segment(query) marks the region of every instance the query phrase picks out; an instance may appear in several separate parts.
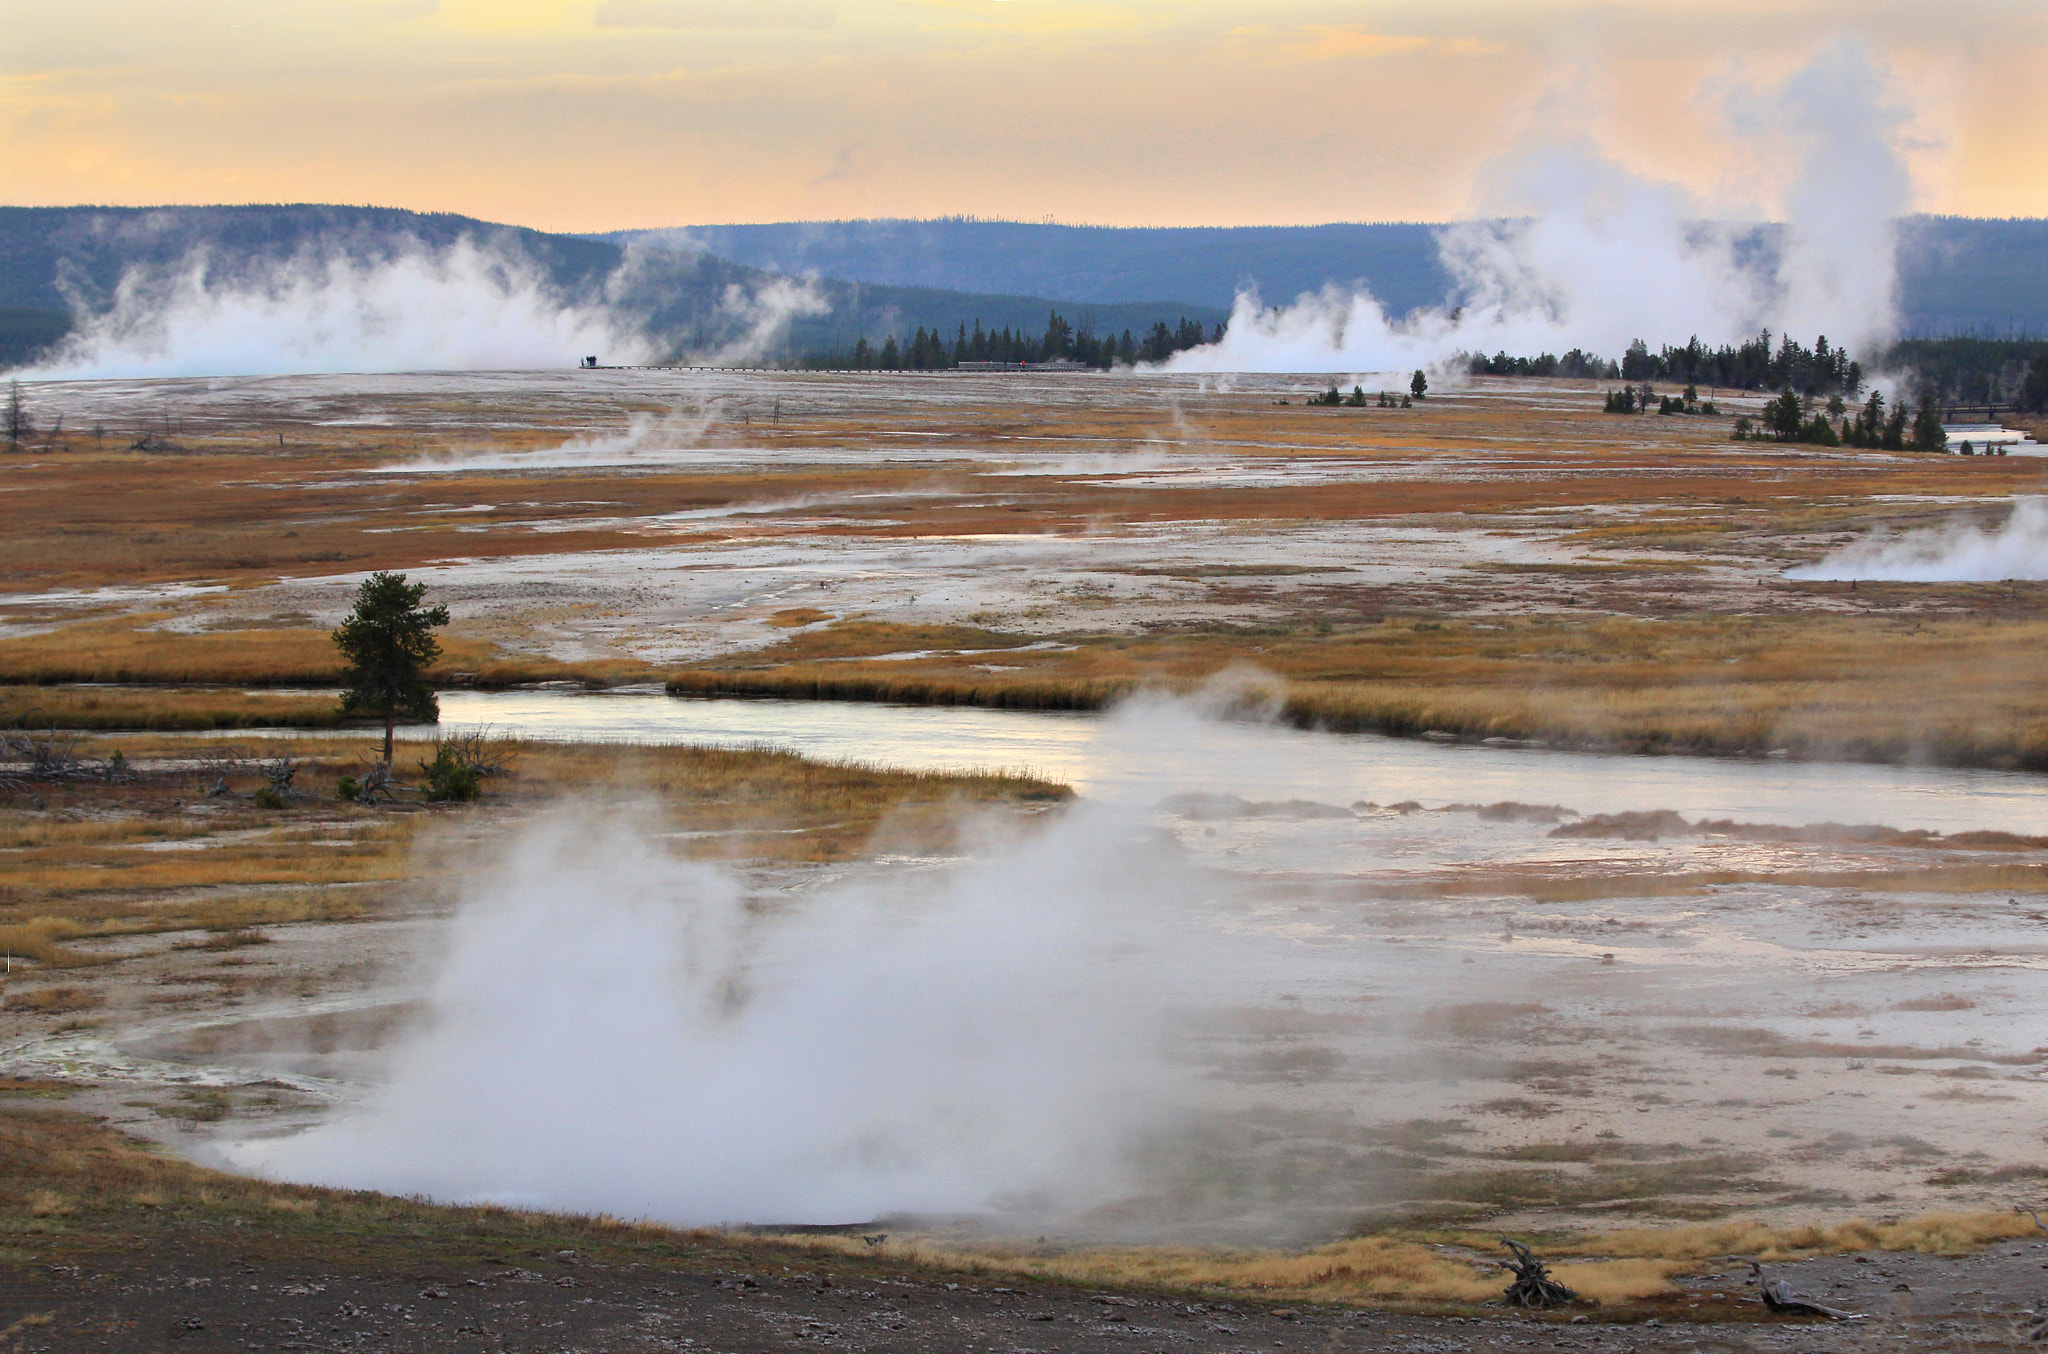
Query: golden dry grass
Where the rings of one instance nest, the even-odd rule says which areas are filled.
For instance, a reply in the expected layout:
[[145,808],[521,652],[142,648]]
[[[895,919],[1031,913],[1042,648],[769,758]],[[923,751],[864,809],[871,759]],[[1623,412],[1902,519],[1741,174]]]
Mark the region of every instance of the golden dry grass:
[[268,727],[333,727],[339,723],[338,703],[335,698],[210,689],[135,690],[79,689],[68,687],[0,686],[0,724],[31,729],[53,728],[77,730],[205,730]]
[[74,1012],[92,1009],[104,1004],[104,994],[88,989],[70,986],[41,986],[24,990],[7,992],[5,1007],[29,1010],[45,1014]]
[[[482,805],[363,807],[334,799],[336,780],[373,759],[374,741],[247,740],[234,745],[244,760],[231,781],[244,793],[261,782],[257,761],[286,754],[306,760],[295,784],[309,796],[280,811],[203,795],[214,770],[156,770],[156,758],[169,756],[188,766],[212,744],[139,735],[88,743],[90,754],[124,748],[142,776],[135,784],[49,787],[46,808],[0,807],[0,947],[51,969],[105,962],[76,941],[143,932],[353,919],[376,914],[397,892],[432,895],[458,868],[442,855],[414,849],[421,829],[452,815],[486,836],[510,830],[519,815],[549,802],[572,798],[633,799],[666,813],[690,834],[684,849],[707,857],[811,861],[856,858],[886,824],[893,843],[948,843],[965,815],[986,808],[1057,803],[1070,794],[1064,787],[1011,774],[949,775],[814,762],[786,752],[537,743],[506,745],[512,774],[489,780]],[[402,778],[425,752],[415,747],[398,758]]]
[[[80,683],[335,687],[341,680],[342,668],[329,631],[270,627],[187,632],[156,629],[160,614],[80,620],[33,636],[0,639],[0,682],[20,684],[16,689],[0,688],[1,711],[42,708],[103,714],[71,727],[190,728],[254,726],[260,712],[294,713],[299,717],[271,721],[284,726],[330,726],[338,722],[334,702],[323,698],[210,694],[200,701],[170,693],[71,692],[57,684]],[[530,682],[566,680],[606,685],[652,676],[648,665],[628,658],[574,662],[503,653],[493,644],[457,634],[443,638],[444,654],[428,674],[439,685],[507,686]],[[200,723],[198,712],[215,712],[212,723]]]
[[1772,1227],[1741,1221],[1662,1229],[1630,1230],[1578,1237],[1560,1246],[1567,1251],[1623,1257],[1651,1257],[1684,1260],[1729,1257],[1779,1260],[1809,1255],[1881,1251],[1908,1251],[1944,1255],[1964,1254],[1996,1242],[2041,1234],[2028,1217],[2017,1213],[1934,1213],[1888,1222],[1851,1221],[1832,1226]]
[[[1526,618],[1477,624],[1388,622],[1330,629],[1142,636],[1067,635],[1074,648],[1014,653],[1003,660],[1016,671],[979,672],[976,650],[1019,645],[1031,637],[960,629],[841,623],[758,651],[671,674],[668,689],[679,694],[742,694],[1028,708],[1097,708],[1145,686],[1185,692],[1233,668],[1251,667],[1278,677],[1278,712],[1294,723],[1336,730],[1534,740],[1560,746],[1656,753],[1762,754],[1778,750],[1802,758],[2048,768],[2048,672],[2023,658],[2048,643],[2048,619],[1900,620],[1885,616],[1759,617],[1696,616],[1663,620]],[[915,660],[862,662],[857,655],[949,649]]]
[[70,918],[38,917],[28,921],[0,924],[0,953],[5,953],[12,961],[29,960],[42,967],[56,969],[81,967],[103,962],[100,958],[67,948],[61,943],[89,933],[90,928]]
[[[1336,1303],[1479,1303],[1499,1296],[1507,1281],[1491,1258],[1499,1253],[1494,1235],[1474,1232],[1437,1236],[1365,1235],[1297,1252],[1149,1246],[1061,1249],[1001,1246],[962,1248],[918,1237],[892,1239],[884,1249],[891,1257],[967,1271],[1095,1284]],[[1889,1250],[1955,1255],[2037,1232],[2030,1220],[2018,1214],[1930,1214],[1891,1222],[1852,1221],[1832,1226],[1776,1228],[1744,1221],[1682,1227],[1578,1233],[1548,1239],[1537,1248],[1544,1256],[1584,1257],[1553,1264],[1554,1276],[1593,1302],[1618,1304],[1671,1292],[1673,1277],[1730,1259],[1783,1260],[1813,1255]],[[780,1237],[786,1243],[851,1256],[866,1248],[857,1237]],[[1454,1242],[1459,1251],[1443,1250],[1441,1241]]]

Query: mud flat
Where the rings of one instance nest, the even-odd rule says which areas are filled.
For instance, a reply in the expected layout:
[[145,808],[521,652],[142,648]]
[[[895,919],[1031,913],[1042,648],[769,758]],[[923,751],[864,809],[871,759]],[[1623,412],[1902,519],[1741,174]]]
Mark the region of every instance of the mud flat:
[[2015,662],[2048,628],[2043,584],[1800,583],[1784,575],[1873,530],[2003,520],[2033,479],[2012,460],[1876,453],[1729,442],[1726,418],[1754,401],[1721,391],[1724,417],[1606,416],[1589,384],[1475,380],[1407,410],[1307,408],[1322,378],[605,372],[43,384],[30,394],[75,433],[8,475],[47,508],[0,544],[0,679],[314,685],[333,680],[330,630],[365,570],[398,567],[428,582],[456,616],[440,678],[448,684],[674,681],[690,692],[1090,708],[1146,683],[1184,686],[1247,663],[1281,677],[1295,718],[1324,726],[1520,738],[1587,747],[2048,768],[2048,685],[2032,665]]
[[[2026,768],[2047,748],[2039,585],[1793,585],[1782,572],[1872,528],[2002,516],[2027,478],[2003,462],[1734,445],[1718,422],[1601,416],[1593,387],[1479,382],[1410,411],[1306,409],[1321,381],[608,374],[40,386],[30,393],[85,433],[7,472],[48,511],[6,541],[0,676],[313,687],[333,677],[326,635],[365,569],[406,568],[453,608],[448,683],[559,681],[1094,707],[1150,686],[1194,702],[1046,719],[1044,746],[1111,735],[1074,764],[1083,801],[1020,777],[903,776],[742,751],[537,744],[479,808],[339,808],[331,786],[365,754],[345,739],[240,745],[239,791],[257,784],[255,759],[308,754],[307,799],[279,812],[204,793],[226,753],[195,740],[115,735],[142,780],[10,792],[0,924],[18,955],[0,1022],[7,1125],[77,1110],[200,1159],[219,1143],[301,1132],[373,1097],[410,1034],[463,889],[451,860],[513,841],[545,805],[572,795],[655,815],[667,850],[720,860],[761,916],[804,916],[852,880],[883,894],[973,867],[986,814],[1027,836],[1076,813],[1115,812],[1119,841],[1172,865],[1189,951],[1132,951],[1131,969],[1179,994],[1161,1064],[1183,1112],[1134,1144],[1117,1188],[1016,1235],[992,1215],[891,1221],[903,1251],[734,1251],[732,1240],[610,1236],[468,1210],[347,1214],[340,1196],[218,1177],[77,1176],[99,1147],[34,1159],[35,1188],[6,1195],[0,1264],[73,1263],[116,1276],[77,1309],[227,1329],[228,1316],[147,1286],[135,1239],[170,1226],[170,1275],[221,1285],[237,1274],[204,1229],[267,1222],[245,1262],[287,1326],[346,1236],[378,1236],[378,1263],[484,1282],[477,1249],[536,1274],[563,1249],[757,1280],[704,1298],[695,1340],[782,1338],[842,1303],[787,1276],[968,1259],[1095,1282],[1176,1282],[1175,1329],[1201,1347],[1302,1339],[1377,1347],[1372,1325],[1188,1310],[1189,1286],[1366,1301],[1365,1268],[1310,1282],[1159,1277],[1175,1248],[1310,1248],[1377,1236],[1478,1263],[1501,1231],[1548,1238],[1571,1258],[1627,1254],[1676,1265],[1609,1310],[1711,1323],[1737,1318],[1738,1253],[1978,1248],[1970,1260],[1810,1258],[1802,1277],[1920,1344],[1991,1339],[2018,1312],[2037,1244],[1981,1220],[2041,1197],[2048,831]],[[1740,752],[1783,783],[1747,802],[1566,748]],[[1439,737],[1290,762],[1317,734],[1213,722],[1263,704],[1289,718]],[[1914,800],[1914,764],[1977,764],[1981,799]],[[987,1294],[989,1339],[1030,1298],[1064,1318],[1088,1310],[1023,1278]],[[1959,1231],[1799,1233],[1940,1214],[1978,1217]],[[1549,743],[1502,778],[1480,738]],[[1136,1320],[1034,1337],[1033,1348],[1089,1347]],[[381,1277],[318,1312],[399,1299]],[[791,1322],[737,1315],[767,1287]],[[982,1319],[934,1292],[929,1320]],[[1700,1337],[1741,1345],[1754,1332],[1704,1324]],[[1817,760],[1833,752],[1905,765],[1871,769]],[[1402,1317],[1386,1339],[1442,1341]],[[1259,669],[1213,701],[1218,672]],[[1460,1327],[1472,1345],[1519,1332]],[[631,1290],[590,1272],[607,1303]]]

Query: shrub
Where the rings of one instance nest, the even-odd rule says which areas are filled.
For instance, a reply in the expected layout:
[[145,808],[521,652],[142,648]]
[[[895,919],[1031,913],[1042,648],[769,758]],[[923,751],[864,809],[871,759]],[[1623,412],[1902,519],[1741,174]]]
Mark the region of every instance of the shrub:
[[251,798],[257,807],[270,810],[282,810],[287,806],[283,796],[270,786],[256,790]]
[[359,799],[361,792],[361,788],[359,783],[353,775],[344,775],[337,781],[336,788],[337,797],[345,801],[353,801]]
[[433,802],[467,802],[481,798],[481,778],[476,770],[463,764],[450,749],[443,747],[432,763],[420,763],[425,779],[422,789],[424,798]]

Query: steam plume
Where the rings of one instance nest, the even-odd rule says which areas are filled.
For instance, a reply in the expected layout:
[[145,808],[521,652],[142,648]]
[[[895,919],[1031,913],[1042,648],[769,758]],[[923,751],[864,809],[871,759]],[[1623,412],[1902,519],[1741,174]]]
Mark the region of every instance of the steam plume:
[[1897,534],[1880,531],[1835,552],[1816,564],[1788,570],[1785,577],[1800,580],[1867,580],[1925,582],[1969,582],[2048,579],[2048,498],[2027,497],[2016,500],[2012,513],[2001,527],[1991,531],[1964,521]]
[[577,437],[551,448],[515,452],[498,450],[431,456],[377,468],[380,473],[398,474],[455,470],[528,470],[657,464],[691,459],[706,437],[724,418],[724,402],[714,398],[696,406],[678,406],[659,417],[642,411],[632,412],[622,433]]
[[1071,813],[1038,837],[921,884],[842,884],[787,912],[752,913],[730,874],[669,856],[643,833],[567,813],[531,832],[479,886],[453,925],[448,953],[430,990],[431,1025],[400,1053],[390,1081],[364,1110],[295,1138],[240,1144],[228,1153],[237,1167],[283,1178],[467,1200],[496,1200],[686,1223],[732,1221],[848,1222],[895,1210],[952,1211],[1073,1202],[1104,1186],[1125,1140],[1155,1112],[1145,1070],[1152,1033],[1145,996],[1149,900],[1167,897],[1176,870],[1151,852],[1130,849],[1128,822],[1104,811]]
[[1266,307],[1254,288],[1239,294],[1223,341],[1178,354],[1165,365],[1173,371],[1382,372],[1443,365],[1462,352],[1563,353],[1575,347],[1612,358],[1634,339],[1678,342],[1695,335],[1715,347],[1752,337],[1763,327],[1866,351],[1891,336],[1896,318],[1895,216],[1909,204],[1910,184],[1896,144],[1905,116],[1887,96],[1885,73],[1859,45],[1845,41],[1832,45],[1775,90],[1740,90],[1726,102],[1731,122],[1763,148],[1783,182],[1784,226],[1774,265],[1741,228],[1703,223],[1698,205],[1679,189],[1628,171],[1580,136],[1555,137],[1520,151],[1496,170],[1486,219],[1449,227],[1439,238],[1440,256],[1455,280],[1456,304],[1393,321],[1368,292],[1331,286],[1282,308]]
[[693,354],[689,360],[694,365],[727,366],[756,360],[780,345],[794,319],[830,313],[832,306],[814,281],[778,278],[752,291],[732,283],[723,290],[713,318],[720,326],[736,330],[731,337],[714,348]]
[[286,262],[231,275],[202,250],[169,269],[132,268],[122,279],[111,307],[94,314],[77,305],[80,326],[55,355],[35,370],[37,376],[68,379],[564,367],[593,352],[626,361],[651,359],[654,350],[639,328],[613,311],[563,301],[531,262],[510,249],[485,248],[466,237],[436,252],[416,245],[380,262],[362,262],[335,252],[307,251]]

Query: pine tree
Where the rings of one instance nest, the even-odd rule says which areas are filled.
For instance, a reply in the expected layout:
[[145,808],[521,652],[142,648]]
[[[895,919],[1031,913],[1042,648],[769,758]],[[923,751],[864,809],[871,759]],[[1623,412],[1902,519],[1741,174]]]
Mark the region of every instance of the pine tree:
[[1912,427],[1911,446],[1914,450],[1930,451],[1946,451],[1947,439],[1939,412],[1932,395],[1922,395]]
[[393,728],[401,715],[427,723],[438,720],[438,701],[424,674],[442,651],[431,631],[450,623],[446,607],[421,607],[426,584],[409,584],[404,574],[379,571],[359,584],[355,607],[331,637],[348,664],[343,675],[342,712],[380,715],[384,723],[383,761],[388,768],[393,756]]
[[10,452],[19,453],[24,442],[34,434],[34,426],[23,400],[19,382],[13,381],[10,386],[5,412],[5,431]]
[[1906,443],[1907,417],[1903,403],[1894,408],[1883,429],[1882,444],[1883,448],[1889,450],[1904,450]]
[[2023,409],[2037,414],[2048,413],[2048,348],[2036,353],[2028,368],[2022,384],[2019,402]]
[[1762,416],[1763,426],[1780,440],[1791,441],[1798,437],[1804,421],[1804,413],[1802,403],[1796,391],[1788,387],[1765,407]]

